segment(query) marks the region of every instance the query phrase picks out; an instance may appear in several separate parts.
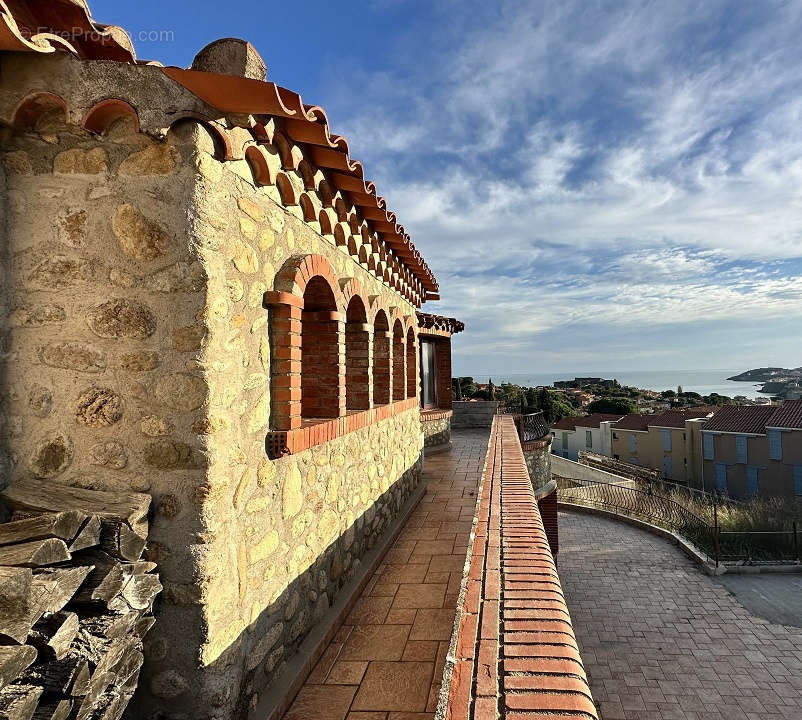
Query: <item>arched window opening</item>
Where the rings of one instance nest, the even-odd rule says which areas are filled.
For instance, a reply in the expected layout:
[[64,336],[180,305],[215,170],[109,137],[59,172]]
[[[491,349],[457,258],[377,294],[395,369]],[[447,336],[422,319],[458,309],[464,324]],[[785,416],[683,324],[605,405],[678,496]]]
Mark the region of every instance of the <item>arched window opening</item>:
[[346,411],[366,410],[370,407],[369,378],[370,350],[370,327],[367,322],[367,317],[364,303],[358,296],[354,296],[349,303],[346,315],[346,364]]
[[337,311],[335,297],[328,283],[320,275],[309,280],[304,293],[304,308],[302,313],[301,366],[301,416],[303,420],[339,417],[340,368],[338,335],[340,317]]
[[377,313],[374,323],[373,352],[373,389],[374,405],[390,404],[390,336],[388,320],[385,311],[381,310]]
[[394,324],[393,331],[393,401],[396,402],[405,399],[405,348],[404,335],[401,321],[397,319]]
[[406,354],[407,397],[412,398],[416,397],[417,391],[417,381],[416,362],[417,356],[414,330],[410,327],[407,333]]

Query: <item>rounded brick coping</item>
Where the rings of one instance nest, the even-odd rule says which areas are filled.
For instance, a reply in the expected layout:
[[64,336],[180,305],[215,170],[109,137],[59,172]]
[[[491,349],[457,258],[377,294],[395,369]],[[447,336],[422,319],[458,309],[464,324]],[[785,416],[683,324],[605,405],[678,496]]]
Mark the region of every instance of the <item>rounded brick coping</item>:
[[495,415],[478,500],[464,595],[461,605],[447,702],[436,717],[448,720],[479,720],[496,716],[497,710],[511,718],[515,712],[538,717],[552,716],[590,720],[599,719],[587,680],[553,558],[512,416]]
[[430,422],[450,418],[453,416],[453,410],[434,408],[436,409],[421,410],[421,422]]
[[336,418],[304,421],[304,426],[296,429],[284,431],[272,431],[267,434],[265,442],[267,454],[272,460],[285,455],[298,453],[315,446],[320,445],[352,432],[418,407],[418,399],[413,397],[361,411],[351,412]]

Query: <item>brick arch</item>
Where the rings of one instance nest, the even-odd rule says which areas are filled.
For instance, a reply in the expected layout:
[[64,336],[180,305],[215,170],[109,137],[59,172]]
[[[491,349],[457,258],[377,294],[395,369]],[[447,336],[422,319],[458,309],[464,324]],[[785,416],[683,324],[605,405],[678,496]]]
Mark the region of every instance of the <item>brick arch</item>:
[[338,310],[343,313],[345,307],[341,291],[334,270],[326,258],[318,254],[311,254],[304,256],[298,256],[288,259],[277,274],[274,283],[274,290],[279,293],[288,293],[296,297],[301,303],[308,283],[314,277],[320,276],[328,283],[334,295]]
[[139,119],[137,111],[126,101],[115,98],[108,98],[94,105],[86,114],[81,124],[83,128],[97,134],[104,134],[115,121],[125,118],[132,120],[134,131],[139,132]]
[[59,110],[63,115],[65,123],[68,115],[67,105],[64,99],[58,95],[47,92],[36,92],[25,97],[17,106],[12,114],[11,125],[19,129],[32,129],[45,114]]
[[275,185],[275,179],[274,175],[271,171],[269,165],[262,149],[256,145],[251,145],[245,149],[245,159],[251,170],[254,180],[255,186]]
[[360,281],[355,278],[350,278],[347,282],[342,285],[343,307],[347,309],[350,302],[353,297],[359,297],[363,304],[367,315],[367,322],[372,323],[375,315],[376,309],[371,307],[368,295]]
[[417,336],[413,324],[407,322],[404,336],[406,345],[406,398],[413,398],[417,396],[418,389],[417,374]]
[[215,150],[214,155],[217,160],[224,161],[234,160],[234,153],[230,138],[226,130],[216,123],[196,113],[187,112],[181,114],[173,120],[167,132],[173,132],[182,125],[189,122],[201,124],[211,137]]

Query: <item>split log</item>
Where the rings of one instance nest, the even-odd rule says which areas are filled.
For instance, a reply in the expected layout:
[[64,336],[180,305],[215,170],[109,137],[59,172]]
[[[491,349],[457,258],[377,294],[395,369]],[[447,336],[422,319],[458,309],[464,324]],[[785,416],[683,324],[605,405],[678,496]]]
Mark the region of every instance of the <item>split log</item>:
[[155,598],[162,591],[162,586],[157,575],[141,574],[130,577],[123,587],[121,593],[122,597],[133,610],[145,610],[150,608]]
[[40,585],[48,594],[44,611],[54,613],[60,611],[74,596],[84,581],[94,568],[91,564],[78,567],[66,568],[45,568],[34,571],[33,578],[34,585]]
[[28,685],[12,684],[0,691],[0,720],[31,720],[42,691],[41,687]]
[[59,612],[55,613],[47,613],[33,628],[27,640],[42,652],[43,657],[48,659],[55,657],[58,661],[65,657],[79,629],[78,615],[73,612]]
[[146,539],[148,527],[147,514],[151,500],[150,495],[128,492],[110,492],[72,487],[50,482],[46,484],[28,479],[17,479],[11,486],[0,492],[0,499],[10,508],[15,511],[58,512],[68,510],[76,510],[89,514],[96,514],[104,518],[124,520],[134,532]]
[[117,561],[106,553],[99,550],[94,549],[81,554],[81,562],[90,562],[94,567],[74,597],[74,602],[97,604],[105,606],[120,593],[126,578],[123,572],[123,566]]
[[32,626],[44,612],[44,603],[39,602],[32,592],[32,582],[33,574],[29,568],[0,568],[0,639],[8,638],[20,644],[24,643]]
[[94,515],[88,519],[79,532],[70,543],[69,548],[72,553],[88,548],[96,546],[100,544],[101,530],[101,520],[99,516]]
[[63,540],[52,538],[0,547],[0,566],[40,567],[66,561],[71,559],[71,554]]
[[17,679],[37,658],[37,652],[36,648],[29,645],[24,645],[20,646],[0,646],[0,689]]
[[60,539],[68,543],[73,540],[87,519],[84,513],[75,510],[65,512],[44,514],[26,519],[0,524],[0,546],[50,538]]
[[138,637],[143,638],[155,624],[155,618],[152,616],[145,616],[136,621],[134,630]]
[[101,537],[100,544],[102,549],[113,557],[123,560],[132,561],[139,561],[146,544],[146,538],[138,534],[124,522],[114,519],[105,519],[102,523]]
[[81,631],[99,637],[109,639],[113,639],[125,636],[134,633],[138,635],[138,624],[141,620],[133,613],[122,615],[100,615],[80,618]]
[[66,720],[70,715],[74,702],[70,699],[64,699],[50,703],[40,703],[33,715],[31,720]]
[[71,650],[63,659],[35,665],[27,670],[22,676],[22,680],[27,684],[41,687],[47,695],[79,697],[85,696],[89,691],[90,672],[87,660],[78,653]]

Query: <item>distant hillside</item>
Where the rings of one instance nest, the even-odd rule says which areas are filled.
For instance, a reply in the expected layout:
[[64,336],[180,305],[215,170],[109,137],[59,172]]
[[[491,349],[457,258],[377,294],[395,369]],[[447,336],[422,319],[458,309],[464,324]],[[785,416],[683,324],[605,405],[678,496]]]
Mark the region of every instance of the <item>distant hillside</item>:
[[763,382],[776,381],[786,379],[802,378],[802,367],[793,369],[782,368],[778,367],[766,367],[749,370],[737,375],[727,378],[731,381],[758,382]]

